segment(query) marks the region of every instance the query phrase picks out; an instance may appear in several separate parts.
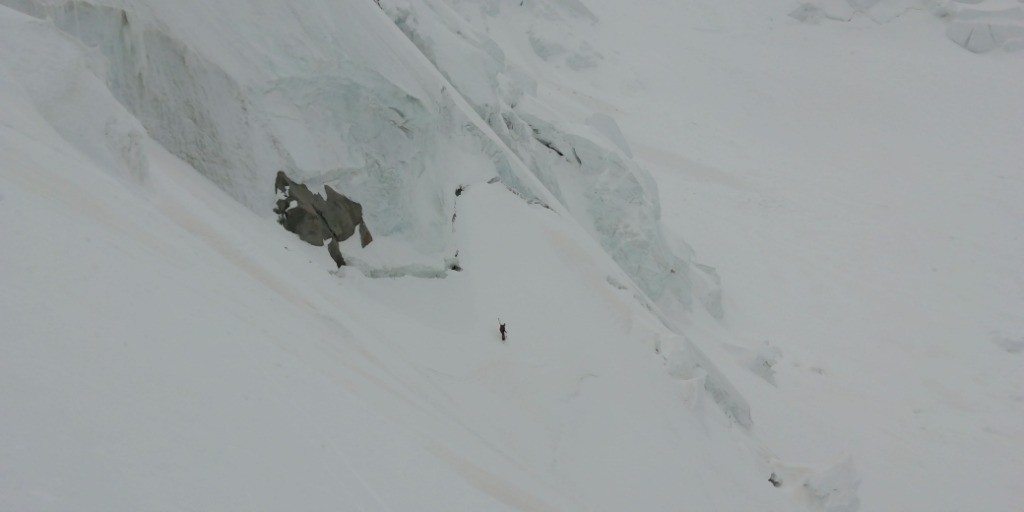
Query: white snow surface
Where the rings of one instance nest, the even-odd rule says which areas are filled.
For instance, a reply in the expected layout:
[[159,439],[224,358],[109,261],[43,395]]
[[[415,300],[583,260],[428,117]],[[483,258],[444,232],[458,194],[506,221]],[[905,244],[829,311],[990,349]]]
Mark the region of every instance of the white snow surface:
[[[0,0],[0,463],[0,510],[813,510],[1015,510],[1024,500],[1024,224],[1024,110],[1018,3],[885,1],[758,2],[567,0],[349,0],[96,0]],[[352,266],[335,271],[328,255],[280,228],[270,213],[278,168],[316,188],[327,183],[361,203],[376,241],[364,249],[352,239],[341,247]],[[498,318],[510,328],[507,344],[497,337]]]

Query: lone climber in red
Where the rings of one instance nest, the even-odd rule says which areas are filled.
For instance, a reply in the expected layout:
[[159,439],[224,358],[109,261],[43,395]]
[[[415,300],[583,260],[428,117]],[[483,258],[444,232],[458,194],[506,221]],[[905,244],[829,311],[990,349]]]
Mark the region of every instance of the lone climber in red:
[[506,328],[506,324],[501,322],[499,318],[499,331],[501,336],[501,340],[504,342],[506,341],[506,337],[507,333]]

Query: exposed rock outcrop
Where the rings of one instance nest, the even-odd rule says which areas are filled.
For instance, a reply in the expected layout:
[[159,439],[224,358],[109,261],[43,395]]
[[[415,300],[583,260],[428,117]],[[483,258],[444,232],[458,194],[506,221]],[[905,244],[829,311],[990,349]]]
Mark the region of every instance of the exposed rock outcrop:
[[278,198],[274,211],[278,214],[281,225],[312,245],[323,246],[325,240],[329,240],[328,251],[338,267],[345,265],[345,261],[340,251],[339,242],[346,240],[353,235],[358,227],[361,244],[364,248],[374,240],[363,219],[362,206],[329,186],[325,186],[326,199],[318,193],[311,192],[306,185],[291,180],[282,170],[276,174],[275,187]]

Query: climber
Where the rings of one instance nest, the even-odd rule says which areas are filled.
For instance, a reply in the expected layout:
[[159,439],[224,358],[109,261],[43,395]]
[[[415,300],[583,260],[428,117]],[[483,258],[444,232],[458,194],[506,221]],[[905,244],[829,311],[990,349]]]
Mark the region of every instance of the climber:
[[506,341],[506,337],[507,333],[506,328],[506,324],[501,322],[499,318],[499,331],[501,336],[501,340],[504,342]]

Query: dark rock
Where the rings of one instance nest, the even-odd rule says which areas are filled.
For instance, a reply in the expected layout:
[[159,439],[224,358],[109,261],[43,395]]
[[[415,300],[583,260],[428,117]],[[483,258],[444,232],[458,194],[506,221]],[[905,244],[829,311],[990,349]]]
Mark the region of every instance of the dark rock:
[[276,175],[275,180],[275,192],[285,192],[289,186],[293,183],[287,176],[283,171],[279,170]]
[[361,245],[362,247],[366,247],[368,245],[373,241],[373,237],[363,221],[362,223],[359,224],[359,230]]
[[321,205],[317,208],[325,220],[330,231],[340,240],[346,240],[355,233],[356,224],[362,224],[362,209],[360,205],[339,193],[329,186],[325,186],[326,200],[321,200]]
[[305,205],[301,205],[286,211],[283,215],[282,224],[286,229],[297,234],[304,241],[316,246],[322,246],[325,238],[325,226],[320,216],[312,207]]
[[285,199],[280,199],[276,202],[276,206],[274,212],[280,215],[284,215],[287,210],[290,202]]
[[340,266],[345,264],[338,243],[347,239],[353,235],[358,227],[362,246],[366,247],[373,239],[362,216],[362,206],[329,186],[325,186],[326,199],[320,195],[310,191],[306,185],[294,182],[282,171],[278,171],[275,180],[275,189],[281,196],[276,202],[274,212],[278,214],[279,222],[288,230],[298,235],[303,241],[318,246],[323,246],[325,240],[329,239],[328,250],[335,262]]
[[457,255],[456,251],[456,256],[449,258],[445,258],[445,264],[447,269],[450,270],[460,272],[463,270],[460,264]]
[[345,261],[340,251],[339,245],[337,239],[332,238],[328,244],[328,251],[330,255],[335,262],[338,268],[346,265]]

